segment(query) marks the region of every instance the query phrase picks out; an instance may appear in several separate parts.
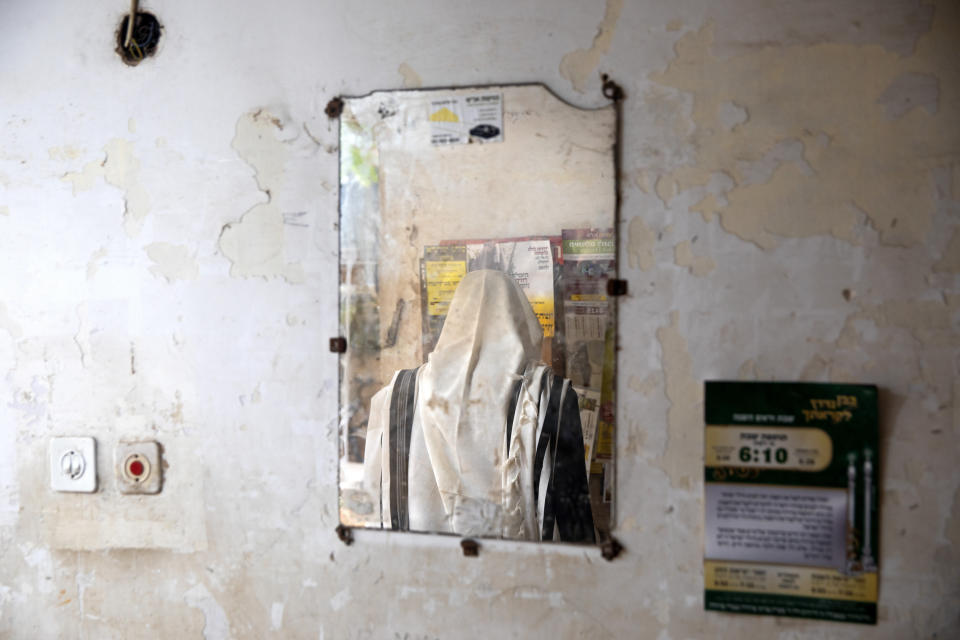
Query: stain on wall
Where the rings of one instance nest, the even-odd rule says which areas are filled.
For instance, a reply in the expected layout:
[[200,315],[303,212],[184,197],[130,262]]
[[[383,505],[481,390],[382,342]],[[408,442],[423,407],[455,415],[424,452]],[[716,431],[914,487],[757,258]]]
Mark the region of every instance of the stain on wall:
[[[688,141],[695,149],[695,164],[669,168],[663,176],[663,197],[668,201],[673,193],[704,187],[714,174],[723,174],[733,182],[723,195],[727,203],[708,208],[719,215],[722,228],[765,249],[775,247],[782,238],[829,234],[852,243],[859,242],[865,223],[878,231],[884,243],[903,247],[921,243],[930,229],[936,202],[932,171],[955,163],[960,142],[960,122],[952,115],[960,111],[960,73],[950,52],[958,30],[958,9],[955,3],[939,3],[930,32],[921,37],[914,53],[905,57],[878,46],[827,43],[807,45],[765,46],[724,59],[714,54],[715,25],[686,33],[675,45],[676,57],[664,72],[651,74],[652,81],[693,94],[692,132]],[[730,128],[729,104],[742,108],[740,122]]]

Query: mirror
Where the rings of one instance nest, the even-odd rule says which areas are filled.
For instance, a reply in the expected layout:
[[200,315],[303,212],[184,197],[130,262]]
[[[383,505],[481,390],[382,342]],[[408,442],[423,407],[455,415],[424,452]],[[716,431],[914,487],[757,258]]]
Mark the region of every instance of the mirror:
[[340,358],[340,519],[347,526],[543,541],[599,542],[609,537],[613,500],[614,436],[615,309],[605,284],[616,275],[615,236],[617,116],[613,105],[587,111],[565,104],[541,84],[381,92],[343,100],[340,129],[340,331],[348,346]]

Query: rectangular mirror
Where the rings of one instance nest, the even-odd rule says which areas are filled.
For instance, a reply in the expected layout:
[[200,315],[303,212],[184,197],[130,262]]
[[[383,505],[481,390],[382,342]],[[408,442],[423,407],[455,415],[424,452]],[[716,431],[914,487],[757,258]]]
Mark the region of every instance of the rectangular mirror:
[[382,92],[344,100],[340,123],[340,329],[348,347],[340,357],[340,522],[348,526],[515,539],[590,543],[608,538],[613,507],[615,308],[605,285],[616,273],[615,229],[617,116],[613,105],[588,111],[565,104],[541,84]]

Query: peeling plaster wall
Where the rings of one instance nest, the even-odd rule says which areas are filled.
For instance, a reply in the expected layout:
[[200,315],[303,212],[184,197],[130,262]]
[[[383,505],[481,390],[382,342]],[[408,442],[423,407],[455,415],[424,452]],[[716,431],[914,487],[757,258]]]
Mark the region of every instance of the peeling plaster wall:
[[[412,638],[503,637],[603,638],[780,637],[952,637],[960,633],[960,473],[955,462],[960,443],[960,4],[948,1],[639,0],[453,3],[235,2],[230,7],[179,0],[151,5],[167,29],[157,56],[129,69],[114,54],[114,33],[126,2],[0,4],[0,418],[0,638]],[[599,72],[611,72],[625,88],[620,256],[631,294],[622,302],[616,534],[628,551],[611,564],[591,550],[486,542],[479,558],[463,558],[456,539],[360,532],[350,548],[336,540],[336,360],[325,344],[336,331],[337,130],[322,112],[331,95],[405,86],[544,81],[570,102],[599,107]],[[880,623],[878,629],[787,619],[726,616],[702,612],[702,380],[735,379],[864,381],[880,384],[883,446]],[[101,492],[90,496],[52,495],[46,485],[45,443],[54,434],[93,435],[100,443]],[[110,472],[113,444],[131,436],[155,438],[166,446],[167,484],[159,499],[119,497]]]

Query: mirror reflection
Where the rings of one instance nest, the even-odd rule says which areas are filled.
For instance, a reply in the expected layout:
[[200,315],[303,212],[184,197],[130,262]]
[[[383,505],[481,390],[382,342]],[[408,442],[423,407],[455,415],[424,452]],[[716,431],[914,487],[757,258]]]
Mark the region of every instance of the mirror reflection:
[[612,106],[588,111],[565,104],[540,84],[457,89],[381,92],[345,100],[341,121],[341,330],[349,346],[341,358],[341,413],[340,518],[345,525],[485,537],[590,543],[609,536],[613,495],[615,309],[606,292],[606,280],[615,276],[615,114]]

